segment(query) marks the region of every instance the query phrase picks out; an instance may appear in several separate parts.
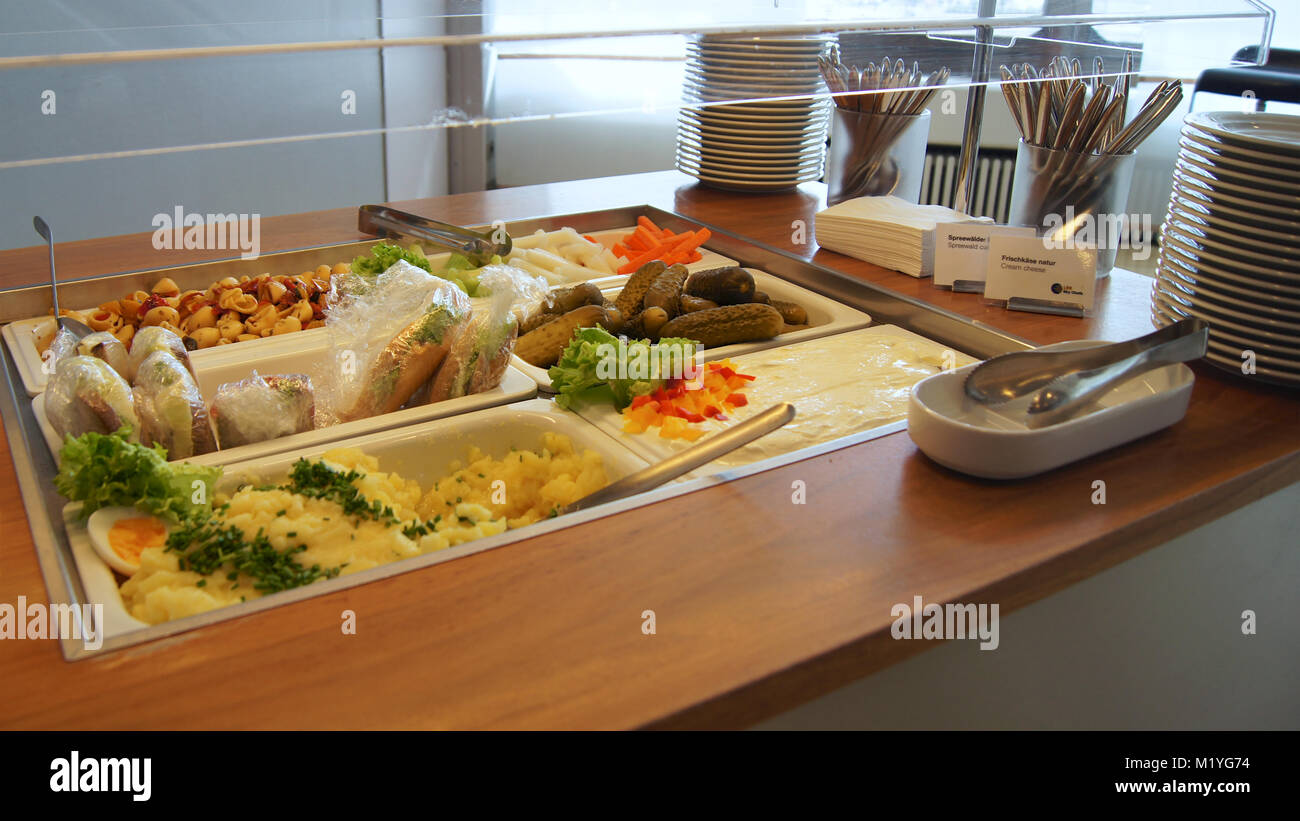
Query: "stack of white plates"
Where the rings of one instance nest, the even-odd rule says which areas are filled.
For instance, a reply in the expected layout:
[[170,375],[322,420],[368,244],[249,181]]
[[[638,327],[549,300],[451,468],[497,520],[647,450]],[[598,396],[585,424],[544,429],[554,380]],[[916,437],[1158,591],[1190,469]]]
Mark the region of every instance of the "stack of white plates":
[[830,104],[816,59],[834,38],[825,37],[705,35],[688,42],[685,87],[677,134],[677,168],[709,185],[730,190],[753,191],[783,190],[821,177]]
[[1252,351],[1256,377],[1277,384],[1300,386],[1300,117],[1262,113],[1200,112],[1186,116],[1157,265],[1157,279],[1153,289],[1153,318],[1160,327],[1191,315],[1210,324],[1208,361],[1239,374]]

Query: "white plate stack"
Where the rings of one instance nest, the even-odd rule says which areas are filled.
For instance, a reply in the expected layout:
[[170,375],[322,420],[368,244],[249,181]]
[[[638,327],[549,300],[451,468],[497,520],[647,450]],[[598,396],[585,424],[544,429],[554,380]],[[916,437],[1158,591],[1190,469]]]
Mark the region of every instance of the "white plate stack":
[[1185,117],[1169,207],[1164,225],[1153,294],[1153,319],[1159,327],[1193,315],[1211,324],[1207,361],[1240,374],[1252,351],[1256,378],[1287,386],[1300,386],[1300,117],[1264,113],[1198,112]]
[[830,104],[816,59],[835,39],[830,36],[770,36],[704,35],[688,41],[685,86],[677,133],[676,167],[713,187],[741,191],[778,191],[821,178]]

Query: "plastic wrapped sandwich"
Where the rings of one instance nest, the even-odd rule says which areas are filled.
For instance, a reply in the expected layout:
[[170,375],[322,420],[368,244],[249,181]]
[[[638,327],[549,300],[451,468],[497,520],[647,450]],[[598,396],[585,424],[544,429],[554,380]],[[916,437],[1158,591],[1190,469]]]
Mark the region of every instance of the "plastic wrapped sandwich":
[[355,401],[341,416],[345,421],[373,416],[394,411],[406,404],[416,392],[427,385],[447,357],[465,324],[470,318],[469,301],[462,291],[451,285],[435,290],[424,313],[397,334],[379,353],[371,365]]
[[152,354],[159,351],[164,352],[183,365],[192,378],[194,373],[188,353],[180,336],[173,332],[160,326],[147,326],[139,330],[133,337],[127,362],[128,372],[125,376],[135,385],[141,364]]
[[103,360],[126,380],[131,372],[129,355],[126,348],[120,340],[109,332],[102,331],[89,334],[76,342],[76,353],[80,355],[92,356]]
[[400,260],[376,277],[336,276],[327,311],[333,370],[338,375],[322,385],[323,424],[359,419],[489,389],[500,383],[509,361],[520,315],[536,306],[547,295],[546,281],[508,265],[488,265],[476,274],[478,297],[471,300],[461,287]]
[[485,295],[471,300],[471,316],[457,337],[427,390],[420,393],[416,399],[422,403],[431,403],[491,390],[501,382],[515,345],[520,318],[534,309],[548,293],[545,281],[526,272],[506,265],[489,265],[480,270],[478,293]]
[[71,355],[60,360],[47,386],[44,397],[45,411],[48,420],[61,437],[71,436],[76,437],[88,432],[110,434],[125,425],[131,427],[131,441],[138,441],[139,421],[134,407],[131,388],[119,373],[102,360],[93,356]]
[[315,423],[315,399],[311,379],[304,374],[271,375],[261,376],[254,372],[251,377],[238,382],[222,384],[211,404],[211,416],[215,425],[220,448],[227,449],[312,430]]
[[207,409],[186,361],[178,360],[169,349],[157,349],[144,358],[137,367],[134,383],[135,403],[141,426],[140,441],[144,445],[162,444],[167,450],[169,460],[189,458],[216,450],[216,443],[209,420]]

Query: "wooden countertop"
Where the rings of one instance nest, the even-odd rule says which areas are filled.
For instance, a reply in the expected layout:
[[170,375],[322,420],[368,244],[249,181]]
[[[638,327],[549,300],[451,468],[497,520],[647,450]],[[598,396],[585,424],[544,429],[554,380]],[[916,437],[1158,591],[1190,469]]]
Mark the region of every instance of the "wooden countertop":
[[[498,549],[72,664],[63,660],[55,641],[0,641],[0,672],[8,697],[0,701],[0,726],[8,728],[524,728],[741,727],[782,712],[933,645],[890,638],[891,608],[897,602],[997,602],[1005,614],[1300,479],[1300,396],[1197,365],[1192,403],[1183,422],[1137,442],[1027,481],[1001,483],[970,479],[929,462],[902,432],[726,484]],[[458,195],[395,205],[454,223],[471,224],[648,203],[711,223],[1043,344],[1074,338],[1127,338],[1149,331],[1149,279],[1120,270],[1100,285],[1097,316],[1083,320],[1011,312],[815,247],[811,227],[825,189],[815,184],[784,195],[739,195],[711,190],[674,171]],[[10,459],[0,459],[0,519],[7,537],[0,549],[0,602],[47,600]],[[59,245],[59,271],[69,279],[199,260],[204,251],[155,252],[147,233]],[[262,252],[357,239],[354,209],[263,219]],[[44,247],[0,252],[0,288],[46,279]],[[794,220],[808,224],[809,245],[791,245]],[[356,611],[357,635],[341,634],[340,613]],[[641,612],[656,610],[657,634],[641,634]],[[1107,504],[1091,504],[1093,481],[1107,482]],[[791,504],[793,481],[806,483],[807,505]]]

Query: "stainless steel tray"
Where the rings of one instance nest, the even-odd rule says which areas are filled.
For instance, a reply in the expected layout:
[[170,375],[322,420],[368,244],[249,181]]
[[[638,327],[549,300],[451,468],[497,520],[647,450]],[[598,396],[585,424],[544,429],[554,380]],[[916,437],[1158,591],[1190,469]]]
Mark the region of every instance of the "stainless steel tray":
[[[1028,342],[1003,332],[802,259],[711,225],[645,205],[552,216],[507,223],[507,230],[515,235],[570,226],[584,234],[633,224],[643,214],[662,227],[678,231],[703,224],[711,230],[710,248],[748,267],[757,268],[870,314],[874,324],[894,324],[980,359],[1001,353],[1032,347]],[[51,603],[81,603],[87,598],[63,524],[64,501],[51,484],[57,468],[45,443],[12,355],[0,344],[5,383],[0,392],[0,411],[36,552]],[[259,274],[267,271],[292,273],[354,257],[377,240],[326,245],[269,254],[254,260],[233,259],[61,282],[60,297],[68,305],[96,305],[137,288],[146,288],[165,272],[182,288],[201,287],[228,275]],[[423,567],[439,560],[432,554],[297,589],[106,639],[101,647],[89,651],[79,639],[60,642],[65,659],[76,660],[200,627],[208,624]],[[758,472],[903,429],[903,422],[893,424],[699,479],[673,484],[652,492],[491,537],[483,549],[503,545]],[[45,314],[50,307],[48,286],[31,286],[0,291],[0,324]]]

